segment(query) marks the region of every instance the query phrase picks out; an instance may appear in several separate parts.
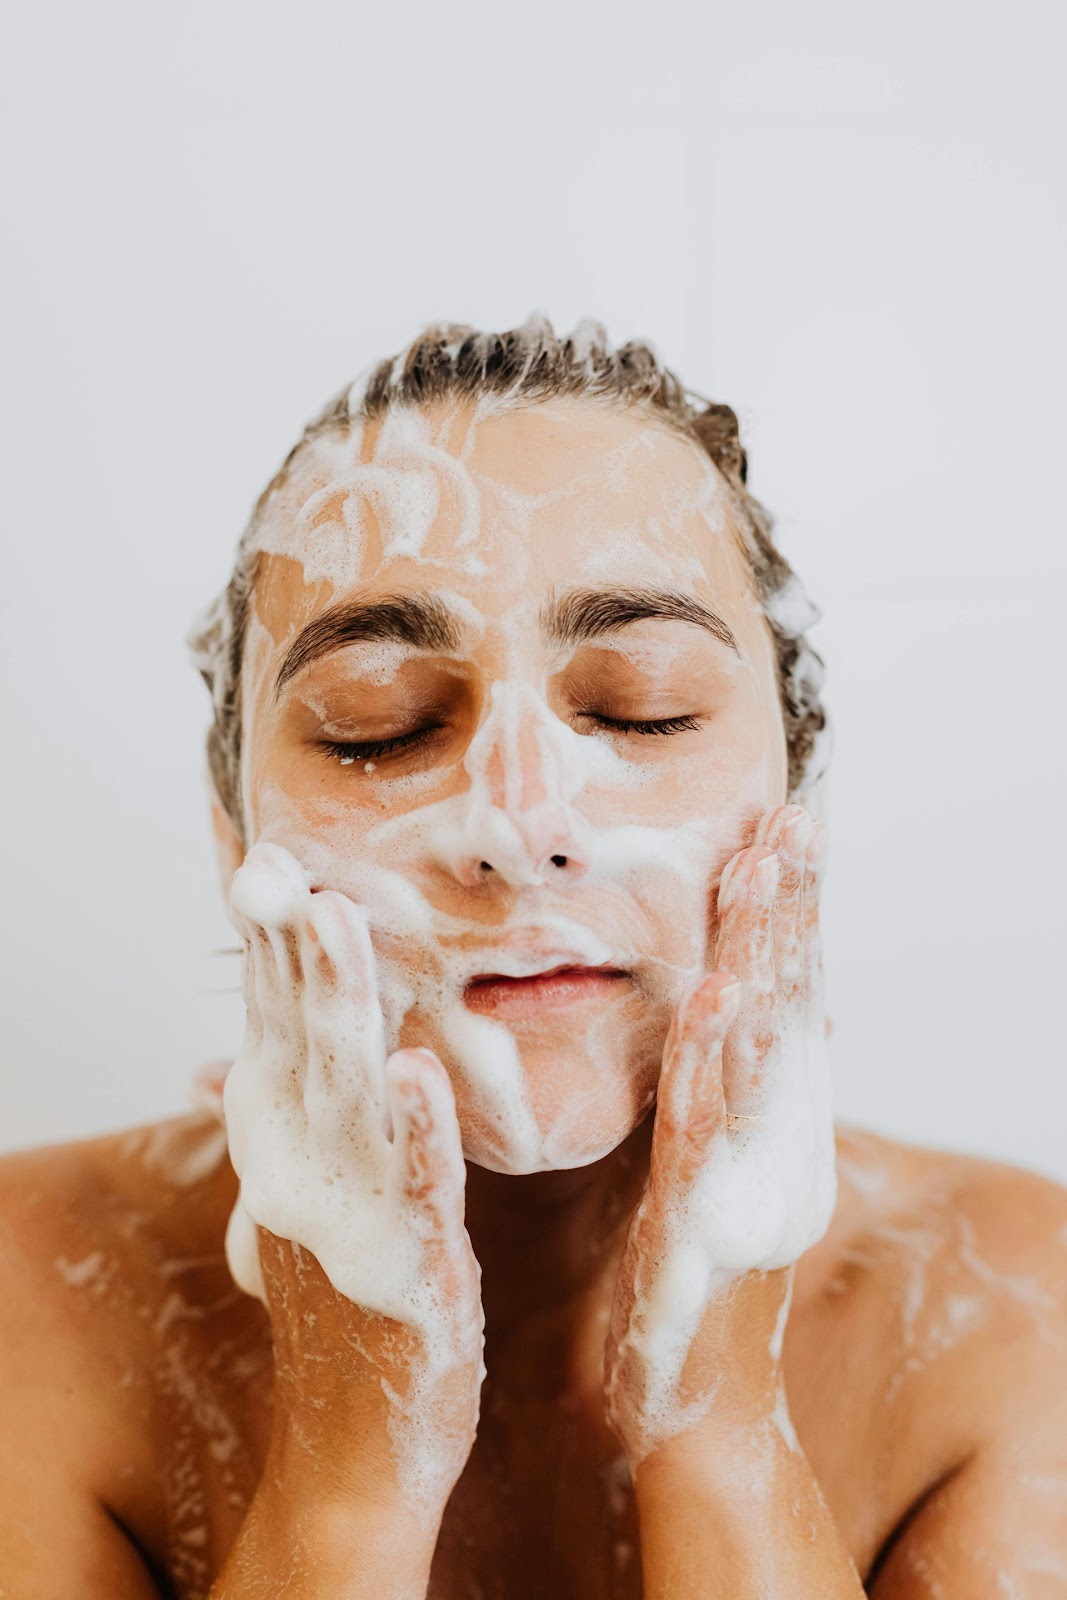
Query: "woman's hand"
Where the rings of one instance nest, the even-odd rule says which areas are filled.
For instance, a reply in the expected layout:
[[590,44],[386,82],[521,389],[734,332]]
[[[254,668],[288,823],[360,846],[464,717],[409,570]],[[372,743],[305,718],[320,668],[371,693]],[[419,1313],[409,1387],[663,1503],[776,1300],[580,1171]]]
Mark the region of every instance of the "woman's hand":
[[255,845],[234,879],[230,913],[245,942],[246,1037],[225,1085],[225,1105],[231,1152],[242,1186],[227,1236],[227,1253],[237,1281],[264,1300],[271,1319],[275,1360],[274,1412],[268,1474],[282,1489],[275,1499],[300,1508],[307,1528],[333,1526],[333,1512],[372,1511],[380,1527],[396,1507],[415,1512],[427,1535],[429,1555],[445,1502],[468,1457],[476,1429],[483,1366],[480,1274],[464,1225],[465,1167],[450,1085],[441,1063],[428,1050],[400,1050],[387,1059],[366,917],[346,896],[328,891],[312,893],[299,863],[277,845]]
[[778,1365],[791,1287],[791,1264],[826,1231],[835,1201],[834,1143],[825,1040],[817,906],[824,830],[793,805],[762,818],[754,844],[735,855],[723,872],[718,891],[719,930],[713,969],[684,999],[668,1037],[659,1089],[648,1186],[633,1219],[617,1283],[607,1350],[608,1416],[635,1467],[669,1440],[683,1451],[735,1427],[775,1426],[792,1438]]

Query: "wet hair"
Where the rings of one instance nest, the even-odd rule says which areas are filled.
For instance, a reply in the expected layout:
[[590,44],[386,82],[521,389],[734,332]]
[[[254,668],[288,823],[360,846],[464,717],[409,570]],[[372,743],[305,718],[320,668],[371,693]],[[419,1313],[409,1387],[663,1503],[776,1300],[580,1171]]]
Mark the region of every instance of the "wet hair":
[[286,480],[297,456],[310,440],[382,417],[388,410],[469,401],[498,410],[518,409],[561,397],[575,397],[613,409],[638,408],[669,429],[697,444],[715,465],[730,490],[732,520],[774,642],[788,760],[788,785],[791,798],[811,790],[823,773],[828,755],[827,720],[822,702],[823,662],[806,640],[806,631],[819,615],[774,541],[772,517],[747,488],[747,459],[734,410],[685,388],[648,342],[634,340],[613,348],[602,325],[586,318],[567,337],[557,335],[547,318],[537,313],[515,330],[484,333],[464,324],[430,324],[397,356],[379,361],[337,395],[307,427],[257,501],[240,542],[231,580],[188,636],[189,650],[213,697],[214,717],[207,739],[209,769],[218,797],[243,839],[240,792],[242,662],[250,608],[260,557],[256,536],[268,502]]

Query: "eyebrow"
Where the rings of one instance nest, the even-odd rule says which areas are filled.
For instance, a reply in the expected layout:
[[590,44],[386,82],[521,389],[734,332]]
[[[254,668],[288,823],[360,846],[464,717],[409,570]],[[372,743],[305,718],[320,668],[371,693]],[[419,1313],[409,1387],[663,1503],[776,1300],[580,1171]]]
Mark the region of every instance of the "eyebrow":
[[560,644],[576,644],[617,632],[634,622],[649,619],[681,620],[703,628],[740,657],[741,653],[733,632],[719,614],[693,595],[679,590],[648,588],[611,587],[598,589],[575,589],[553,598],[541,610],[541,624],[548,637]]
[[[304,627],[289,647],[277,673],[273,693],[276,698],[289,681],[315,661],[349,645],[364,641],[392,641],[442,653],[457,653],[462,649],[465,631],[443,600],[431,593],[392,594],[373,600],[354,599],[330,608]],[[575,589],[554,597],[541,609],[540,622],[547,637],[559,644],[576,644],[615,633],[634,622],[650,619],[680,620],[703,628],[739,656],[741,652],[731,629],[713,609],[687,592],[666,589],[613,587],[605,589]]]
[[352,644],[363,641],[392,641],[443,653],[457,653],[462,647],[464,630],[444,602],[432,593],[391,594],[374,600],[350,600],[330,608],[304,627],[288,649],[276,676],[273,693],[276,697],[292,678],[319,658]]

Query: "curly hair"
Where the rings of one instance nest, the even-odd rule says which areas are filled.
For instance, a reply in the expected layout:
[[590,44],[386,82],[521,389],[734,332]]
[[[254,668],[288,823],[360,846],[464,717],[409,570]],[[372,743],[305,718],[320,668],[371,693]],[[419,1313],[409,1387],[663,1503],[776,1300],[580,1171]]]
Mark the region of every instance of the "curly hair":
[[339,435],[396,409],[466,401],[516,409],[560,397],[579,397],[614,409],[634,407],[702,448],[730,489],[734,524],[775,646],[780,697],[788,755],[789,795],[810,790],[822,775],[828,758],[827,717],[822,701],[823,662],[807,641],[806,631],[820,616],[773,540],[773,519],[747,487],[747,460],[734,410],[685,388],[648,342],[635,340],[613,348],[602,324],[585,318],[565,337],[558,336],[546,316],[534,313],[520,328],[487,333],[462,324],[430,324],[398,355],[377,362],[331,400],[309,424],[255,504],[240,543],[231,580],[187,636],[192,656],[213,697],[214,717],[207,738],[208,765],[217,795],[243,839],[240,792],[242,662],[250,608],[261,556],[256,539],[267,504],[285,482],[300,451],[322,435]]

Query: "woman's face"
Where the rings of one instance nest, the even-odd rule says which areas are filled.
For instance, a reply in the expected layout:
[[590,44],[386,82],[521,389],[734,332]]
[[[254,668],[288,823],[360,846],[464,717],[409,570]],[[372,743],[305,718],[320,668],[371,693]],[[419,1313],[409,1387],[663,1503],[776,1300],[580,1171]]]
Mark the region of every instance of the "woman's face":
[[342,890],[367,909],[390,1047],[424,1045],[438,1053],[451,1077],[467,1158],[498,1171],[520,1172],[583,1165],[605,1155],[635,1128],[653,1100],[666,1031],[682,991],[710,959],[715,930],[714,890],[725,861],[749,840],[758,815],[785,798],[786,758],[772,642],[728,522],[728,491],[703,452],[636,411],[619,413],[574,399],[517,411],[396,412],[349,440],[322,439],[305,448],[267,507],[244,665],[242,800],[249,839],[284,845],[307,869],[313,887]]

